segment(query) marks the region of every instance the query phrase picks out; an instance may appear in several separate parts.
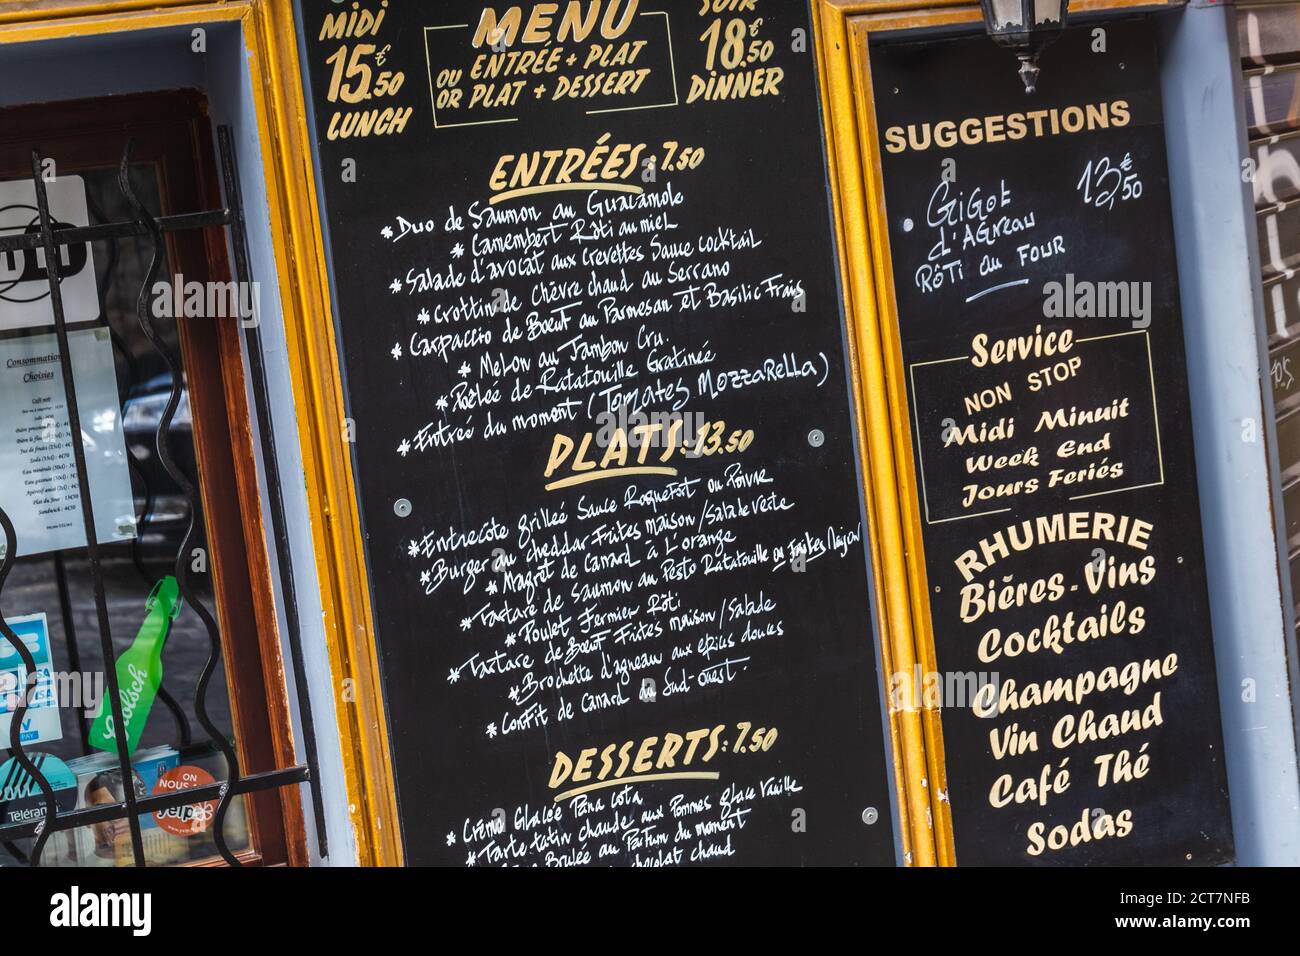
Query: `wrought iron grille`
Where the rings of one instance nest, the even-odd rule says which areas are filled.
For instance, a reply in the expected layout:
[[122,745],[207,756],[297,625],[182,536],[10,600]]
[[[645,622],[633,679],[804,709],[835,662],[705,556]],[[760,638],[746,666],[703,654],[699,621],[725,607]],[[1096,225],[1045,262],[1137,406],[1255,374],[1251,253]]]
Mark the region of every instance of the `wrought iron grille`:
[[[189,502],[189,523],[175,557],[174,572],[181,596],[202,622],[208,641],[208,655],[196,685],[193,712],[208,740],[206,747],[225,758],[225,781],[141,798],[126,784],[121,801],[82,809],[60,810],[51,783],[24,750],[20,729],[39,676],[33,654],[4,619],[4,586],[18,556],[15,525],[0,506],[0,527],[6,546],[0,565],[0,634],[16,650],[28,678],[11,721],[7,751],[39,789],[44,812],[39,819],[0,827],[0,844],[21,860],[23,855],[13,841],[35,838],[26,862],[39,867],[46,842],[55,833],[125,819],[135,866],[146,867],[140,815],[216,800],[211,834],[220,856],[231,866],[243,865],[228,843],[224,824],[232,801],[236,796],[309,783],[319,852],[327,855],[310,703],[303,666],[300,627],[293,584],[294,578],[267,392],[260,322],[243,322],[256,420],[260,437],[274,547],[282,593],[285,624],[304,739],[305,764],[253,774],[242,773],[235,748],[209,717],[207,694],[223,652],[216,620],[192,587],[188,557],[203,515],[194,480],[179,466],[171,447],[171,427],[183,394],[181,360],[160,334],[149,306],[150,292],[163,266],[167,233],[216,228],[229,228],[237,282],[252,282],[235,151],[228,127],[217,128],[225,208],[178,215],[152,216],[137,196],[129,179],[131,144],[126,143],[118,169],[117,186],[133,213],[129,219],[86,226],[62,226],[52,220],[39,149],[32,150],[32,179],[39,215],[39,230],[0,237],[0,255],[24,249],[44,254],[79,496],[106,683],[106,695],[116,733],[116,762],[124,783],[132,780],[132,761],[128,748],[95,519],[61,289],[61,246],[141,236],[151,249],[147,276],[136,298],[136,315],[141,331],[171,373],[171,389],[154,438],[161,465]],[[81,670],[61,554],[54,558],[71,669]],[[158,700],[174,717],[181,749],[193,747],[192,732],[181,706],[160,686]],[[137,539],[142,538],[151,511],[153,491],[146,487],[144,513]],[[89,735],[84,714],[77,715],[84,747]]]

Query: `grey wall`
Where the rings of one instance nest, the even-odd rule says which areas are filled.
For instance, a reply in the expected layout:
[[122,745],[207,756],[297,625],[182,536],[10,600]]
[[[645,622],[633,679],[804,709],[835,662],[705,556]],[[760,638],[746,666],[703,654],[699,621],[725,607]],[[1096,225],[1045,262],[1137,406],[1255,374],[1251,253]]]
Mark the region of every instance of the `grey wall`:
[[89,37],[0,46],[0,73],[5,79],[0,85],[0,105],[14,105],[155,90],[202,87],[208,59],[190,52],[189,32],[166,28],[116,37]]

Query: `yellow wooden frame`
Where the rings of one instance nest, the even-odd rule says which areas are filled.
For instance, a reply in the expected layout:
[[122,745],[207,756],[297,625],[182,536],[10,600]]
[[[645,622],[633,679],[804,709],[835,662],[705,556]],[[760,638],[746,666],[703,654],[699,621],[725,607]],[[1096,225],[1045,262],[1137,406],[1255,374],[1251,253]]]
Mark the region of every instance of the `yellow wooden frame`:
[[[979,3],[971,0],[813,0],[828,159],[850,344],[850,369],[857,402],[870,556],[877,594],[876,618],[888,693],[893,675],[937,672],[912,442],[887,225],[884,216],[883,178],[868,48],[872,33],[981,23]],[[910,866],[956,865],[940,713],[935,707],[895,707],[891,698],[889,711],[905,860]],[[1145,0],[1073,0],[1070,12],[1156,9],[1177,4]]]
[[334,692],[351,817],[360,864],[395,865],[403,860],[364,557],[345,425],[341,375],[338,363],[294,19],[290,0],[228,0],[204,4],[183,0],[0,0],[0,45],[58,38],[105,35],[158,28],[239,22],[252,81],[278,279],[297,411],[312,535],[335,687]]

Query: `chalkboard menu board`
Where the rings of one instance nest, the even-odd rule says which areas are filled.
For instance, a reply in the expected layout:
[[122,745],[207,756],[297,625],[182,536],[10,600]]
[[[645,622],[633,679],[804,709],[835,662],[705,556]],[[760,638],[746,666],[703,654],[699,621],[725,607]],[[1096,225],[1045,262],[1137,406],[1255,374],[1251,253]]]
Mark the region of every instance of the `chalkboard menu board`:
[[1232,850],[1186,378],[1153,27],[1143,21],[1106,24],[1102,45],[1089,29],[1071,31],[1044,54],[1038,94],[1026,97],[1011,57],[982,36],[929,43],[879,43],[870,50],[895,292],[937,662],[945,682],[942,721],[956,856],[958,864],[1213,864],[1231,859]]
[[303,16],[346,390],[404,844],[410,863],[455,865],[894,864],[896,854],[878,667],[872,631],[855,445],[808,9],[787,0],[626,0],[508,5],[305,0]]

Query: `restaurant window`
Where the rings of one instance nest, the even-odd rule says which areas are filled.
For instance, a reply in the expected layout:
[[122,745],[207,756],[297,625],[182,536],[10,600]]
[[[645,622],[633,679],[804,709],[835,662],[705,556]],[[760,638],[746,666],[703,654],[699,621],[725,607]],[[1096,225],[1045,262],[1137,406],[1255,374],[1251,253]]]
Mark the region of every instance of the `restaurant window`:
[[93,866],[307,863],[301,788],[310,775],[296,748],[281,634],[296,631],[291,595],[278,595],[274,581],[293,580],[283,550],[267,544],[284,534],[273,455],[260,454],[269,430],[258,351],[258,285],[249,273],[230,137],[212,129],[200,93],[172,92],[0,109],[0,606],[6,626],[0,645],[0,741],[5,747],[0,798],[0,865]]

